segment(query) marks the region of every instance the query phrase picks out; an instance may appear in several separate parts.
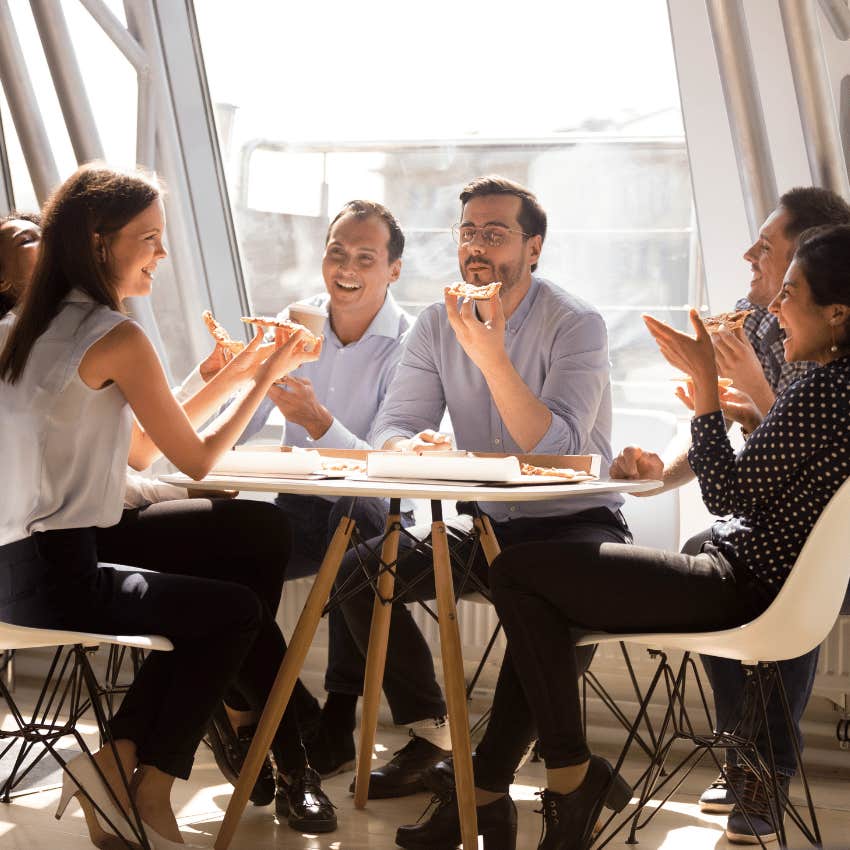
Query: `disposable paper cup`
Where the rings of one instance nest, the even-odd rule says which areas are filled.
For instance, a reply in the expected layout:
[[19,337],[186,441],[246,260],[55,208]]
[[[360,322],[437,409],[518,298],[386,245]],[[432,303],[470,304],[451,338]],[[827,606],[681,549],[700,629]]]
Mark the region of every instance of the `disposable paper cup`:
[[293,321],[303,325],[314,334],[318,336],[322,335],[324,331],[325,323],[328,317],[326,311],[322,308],[309,305],[296,303],[289,306],[288,310],[289,318]]

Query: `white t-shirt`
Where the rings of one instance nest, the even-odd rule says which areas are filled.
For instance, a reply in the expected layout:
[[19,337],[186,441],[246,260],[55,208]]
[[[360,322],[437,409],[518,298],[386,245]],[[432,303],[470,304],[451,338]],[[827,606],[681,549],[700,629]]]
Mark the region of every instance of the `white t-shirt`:
[[[131,319],[100,304],[78,289],[71,291],[56,316],[32,348],[26,367],[16,384],[0,380],[0,468],[3,472],[3,485],[0,489],[0,545],[26,538],[36,531],[113,525],[120,520],[132,427],[132,413],[121,390],[114,384],[94,391],[81,380],[77,368],[88,349],[120,323]],[[17,317],[9,314],[0,323],[0,350],[5,344]]]

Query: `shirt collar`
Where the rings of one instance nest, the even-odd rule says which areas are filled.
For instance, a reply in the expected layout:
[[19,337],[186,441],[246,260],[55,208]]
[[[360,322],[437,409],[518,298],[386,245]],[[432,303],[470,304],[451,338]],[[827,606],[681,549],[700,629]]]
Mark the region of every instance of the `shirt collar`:
[[741,298],[735,304],[736,310],[748,310],[752,311],[750,315],[746,317],[744,325],[745,331],[747,335],[759,341],[763,339],[771,329],[776,319],[769,311],[767,307],[756,305],[750,302],[745,298]]
[[403,312],[388,289],[384,303],[363,335],[363,339],[369,336],[383,336],[395,340],[399,335],[399,329]]
[[540,285],[538,277],[532,276],[529,289],[518,306],[511,316],[506,322],[506,329],[512,333],[516,333],[519,329],[530,310],[536,297],[537,291]]
[[63,302],[71,302],[94,303],[96,302],[91,296],[81,289],[73,287],[63,299]]

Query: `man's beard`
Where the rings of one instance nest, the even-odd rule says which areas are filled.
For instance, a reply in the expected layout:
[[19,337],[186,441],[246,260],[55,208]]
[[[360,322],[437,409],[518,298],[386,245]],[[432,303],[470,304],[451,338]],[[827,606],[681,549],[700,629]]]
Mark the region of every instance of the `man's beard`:
[[461,276],[466,283],[477,285],[483,285],[501,281],[503,294],[510,292],[519,282],[523,275],[523,270],[521,260],[514,263],[504,263],[496,267],[487,261],[478,258],[468,260],[466,265],[486,265],[488,269],[471,272],[464,265],[460,266]]

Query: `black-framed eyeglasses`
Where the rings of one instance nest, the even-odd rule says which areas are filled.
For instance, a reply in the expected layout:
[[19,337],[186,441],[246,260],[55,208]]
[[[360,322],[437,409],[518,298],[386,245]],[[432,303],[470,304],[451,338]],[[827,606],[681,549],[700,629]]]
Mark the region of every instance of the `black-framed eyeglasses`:
[[476,237],[480,233],[483,243],[489,247],[499,247],[504,244],[512,233],[520,235],[525,239],[530,238],[531,234],[518,230],[496,225],[481,227],[454,224],[451,229],[454,241],[462,246],[473,243]]

